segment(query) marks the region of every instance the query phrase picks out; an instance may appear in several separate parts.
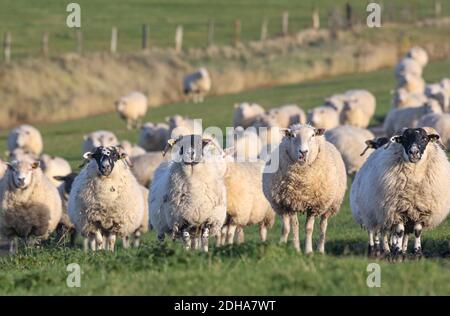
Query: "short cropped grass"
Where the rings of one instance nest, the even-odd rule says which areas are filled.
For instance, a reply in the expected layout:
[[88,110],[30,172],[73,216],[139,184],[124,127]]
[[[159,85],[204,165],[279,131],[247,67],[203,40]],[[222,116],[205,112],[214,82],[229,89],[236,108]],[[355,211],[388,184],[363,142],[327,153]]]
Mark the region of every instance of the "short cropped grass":
[[[291,244],[284,246],[278,245],[280,227],[278,219],[265,245],[259,242],[256,228],[245,228],[246,242],[241,245],[228,246],[218,249],[212,246],[209,254],[184,251],[179,243],[168,241],[161,245],[157,244],[154,232],[145,235],[140,249],[123,250],[120,245],[115,253],[104,252],[85,254],[80,247],[73,249],[57,247],[51,242],[40,249],[25,249],[15,256],[4,256],[0,258],[0,294],[87,295],[91,294],[188,295],[310,295],[319,294],[342,295],[425,295],[450,294],[450,219],[435,230],[424,233],[423,242],[425,258],[420,261],[409,260],[403,263],[393,264],[383,260],[379,261],[366,257],[366,233],[357,226],[352,218],[347,196],[339,214],[330,220],[326,247],[327,255],[323,256],[316,254],[310,257],[295,253]],[[392,69],[366,74],[344,76],[277,87],[269,87],[241,93],[207,98],[204,104],[178,103],[148,110],[147,120],[159,121],[176,113],[204,119],[203,126],[217,126],[223,128],[230,125],[234,102],[254,100],[267,108],[297,101],[305,110],[320,104],[325,96],[352,88],[367,88],[377,96],[377,114],[372,124],[379,124],[390,106],[390,91],[394,85]],[[44,136],[46,152],[68,158],[75,170],[81,161],[82,134],[99,129],[111,129],[120,137],[136,141],[137,131],[127,132],[124,123],[114,114],[100,116],[54,124],[38,125]],[[432,82],[449,75],[449,60],[428,64],[425,73],[426,81]],[[71,288],[66,285],[67,272],[66,268],[69,263],[79,263],[82,269],[81,288]],[[381,288],[371,288],[366,285],[367,264],[375,262],[381,265]],[[0,136],[0,150],[4,152],[7,131],[1,131]],[[301,224],[301,235],[303,240],[304,230]]]

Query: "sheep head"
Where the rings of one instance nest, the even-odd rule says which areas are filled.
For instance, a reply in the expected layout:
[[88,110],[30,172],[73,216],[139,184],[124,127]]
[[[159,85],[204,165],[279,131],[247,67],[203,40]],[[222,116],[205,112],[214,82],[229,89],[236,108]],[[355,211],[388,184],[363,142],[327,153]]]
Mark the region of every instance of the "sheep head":
[[396,143],[402,145],[403,149],[403,157],[405,161],[409,161],[411,163],[417,163],[423,158],[426,153],[426,149],[429,142],[436,143],[440,144],[440,146],[444,146],[440,142],[440,136],[436,133],[429,133],[423,128],[405,128],[401,134],[395,135],[390,139],[391,143]]
[[19,189],[26,189],[31,183],[33,175],[36,169],[38,169],[40,165],[39,161],[30,160],[26,159],[26,160],[7,162],[7,166],[8,170],[12,176],[12,182],[15,187]]
[[110,175],[115,167],[115,163],[120,160],[124,160],[127,158],[127,154],[120,148],[114,146],[106,147],[100,146],[95,148],[92,152],[87,152],[82,156],[85,160],[89,161],[93,159],[95,160],[97,165],[99,176],[103,176],[106,177]]
[[293,163],[297,163],[301,165],[310,164],[316,159],[319,152],[319,148],[320,144],[323,140],[323,136],[326,130],[322,128],[316,128],[306,125],[294,125],[287,129],[281,129],[284,133],[283,140],[280,149],[285,151],[288,156]]

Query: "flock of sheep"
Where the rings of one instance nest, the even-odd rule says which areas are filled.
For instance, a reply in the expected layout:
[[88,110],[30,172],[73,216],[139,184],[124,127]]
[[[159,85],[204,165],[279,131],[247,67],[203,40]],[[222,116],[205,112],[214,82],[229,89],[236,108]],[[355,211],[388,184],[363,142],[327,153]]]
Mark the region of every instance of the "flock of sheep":
[[[409,234],[414,234],[413,255],[421,257],[421,230],[432,229],[444,221],[450,210],[450,168],[446,153],[450,138],[450,78],[434,84],[425,84],[421,73],[429,59],[423,48],[413,47],[394,69],[398,85],[393,94],[392,108],[384,123],[384,135],[375,135],[367,128],[376,108],[376,99],[369,91],[360,89],[349,90],[326,98],[323,105],[306,112],[293,103],[266,111],[258,104],[245,102],[235,105],[232,123],[234,127],[227,137],[233,141],[226,146],[213,134],[204,132],[198,121],[177,115],[167,119],[168,123],[140,123],[147,110],[147,97],[136,91],[116,101],[117,112],[127,123],[128,128],[140,126],[139,142],[136,146],[125,140],[120,141],[113,132],[101,130],[85,135],[82,147],[83,164],[79,174],[73,173],[68,163],[62,158],[42,154],[43,142],[38,130],[28,125],[22,125],[10,131],[8,138],[9,161],[0,165],[0,236],[8,240],[12,254],[16,251],[18,238],[30,243],[46,239],[54,232],[59,240],[69,233],[73,246],[77,234],[83,235],[85,250],[115,249],[116,238],[121,238],[124,247],[139,246],[139,237],[150,229],[154,229],[160,242],[167,236],[182,241],[185,248],[208,250],[210,236],[216,237],[216,246],[244,241],[244,226],[259,225],[260,239],[264,242],[277,214],[282,223],[281,242],[286,243],[292,230],[294,248],[301,252],[298,214],[305,214],[305,254],[313,251],[312,237],[315,219],[319,221],[320,233],[316,251],[324,254],[328,219],[340,211],[347,187],[347,175],[353,178],[350,195],[350,204],[355,221],[368,231],[369,255],[391,254],[397,258],[407,252]],[[196,102],[201,102],[211,87],[211,79],[206,69],[202,68],[184,78],[182,90]]]

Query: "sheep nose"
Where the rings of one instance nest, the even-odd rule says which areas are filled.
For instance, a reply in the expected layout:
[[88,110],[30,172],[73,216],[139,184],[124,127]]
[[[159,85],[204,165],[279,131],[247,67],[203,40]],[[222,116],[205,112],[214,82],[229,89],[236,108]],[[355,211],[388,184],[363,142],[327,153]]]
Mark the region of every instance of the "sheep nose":
[[305,156],[308,152],[308,150],[307,149],[303,150],[300,149],[299,152],[302,156]]

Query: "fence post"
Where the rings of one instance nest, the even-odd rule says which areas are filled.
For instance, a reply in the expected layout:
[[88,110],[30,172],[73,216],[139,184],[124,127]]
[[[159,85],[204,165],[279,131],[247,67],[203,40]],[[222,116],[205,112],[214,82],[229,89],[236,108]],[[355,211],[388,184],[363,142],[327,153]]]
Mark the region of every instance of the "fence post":
[[82,54],[82,34],[81,30],[76,30],[75,34],[76,40],[76,51],[78,54]]
[[435,1],[434,6],[435,17],[438,18],[441,16],[442,10],[442,6],[440,1]]
[[312,25],[313,29],[319,29],[320,27],[320,19],[319,10],[318,8],[314,8],[312,14]]
[[118,36],[118,32],[117,27],[112,27],[111,38],[110,52],[114,54],[115,53],[117,52],[117,46]]
[[47,58],[49,55],[49,45],[48,47],[49,41],[49,37],[48,32],[44,32],[43,34],[42,41],[42,53],[45,58]]
[[345,6],[346,16],[346,25],[348,29],[352,29],[353,25],[353,10],[352,6],[348,1]]
[[214,20],[209,20],[208,25],[208,32],[207,45],[210,46],[214,44],[214,30],[215,32],[214,26]]
[[142,27],[142,48],[143,50],[147,50],[148,48],[148,44],[149,26],[147,24],[143,24]]
[[183,27],[184,26],[180,25],[176,27],[175,42],[175,49],[177,52],[181,52],[182,48],[183,38]]
[[6,32],[5,34],[3,46],[4,46],[4,59],[5,63],[9,63],[11,59],[11,52],[12,36],[10,32]]
[[235,46],[239,44],[241,40],[241,30],[242,32],[241,25],[241,21],[239,20],[235,20],[234,27],[235,30],[234,35],[234,44]]
[[284,11],[282,17],[282,32],[283,36],[287,36],[289,31],[288,29],[289,17],[289,13],[288,11]]
[[268,22],[267,18],[265,18],[262,23],[261,26],[261,30],[260,39],[261,41],[265,41],[267,39],[268,31]]

